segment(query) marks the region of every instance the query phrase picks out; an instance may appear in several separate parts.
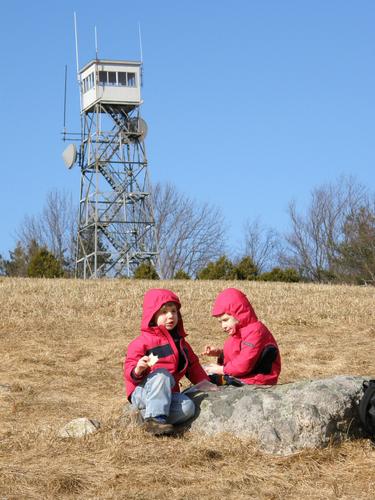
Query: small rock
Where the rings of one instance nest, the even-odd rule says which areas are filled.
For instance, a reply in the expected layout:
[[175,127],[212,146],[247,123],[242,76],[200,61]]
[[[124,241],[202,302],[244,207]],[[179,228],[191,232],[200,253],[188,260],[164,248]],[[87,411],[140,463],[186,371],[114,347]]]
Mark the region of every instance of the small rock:
[[72,420],[68,423],[58,432],[58,436],[62,438],[79,438],[89,434],[95,433],[100,427],[100,422],[96,420],[83,417]]

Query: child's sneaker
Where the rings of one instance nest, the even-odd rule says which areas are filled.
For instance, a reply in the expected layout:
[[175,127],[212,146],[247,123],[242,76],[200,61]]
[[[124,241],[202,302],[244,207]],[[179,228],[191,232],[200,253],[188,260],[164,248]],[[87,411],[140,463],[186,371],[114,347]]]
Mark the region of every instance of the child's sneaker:
[[155,417],[149,417],[145,419],[143,427],[146,431],[151,433],[154,435],[168,435],[174,433],[174,425],[167,423],[166,418],[162,416],[157,416]]

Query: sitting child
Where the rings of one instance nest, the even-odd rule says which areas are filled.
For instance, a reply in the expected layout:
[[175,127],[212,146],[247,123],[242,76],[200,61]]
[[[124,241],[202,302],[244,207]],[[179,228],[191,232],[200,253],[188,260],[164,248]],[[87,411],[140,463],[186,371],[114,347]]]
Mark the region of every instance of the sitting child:
[[174,431],[173,424],[180,424],[194,416],[195,410],[194,402],[187,396],[180,393],[179,384],[180,380],[185,374],[194,385],[203,380],[208,380],[208,376],[200,364],[198,358],[186,341],[180,309],[181,305],[178,297],[171,291],[164,289],[150,289],[144,296],[141,334],[129,344],[124,366],[124,374],[127,396],[132,405],[140,411],[143,418],[145,430],[155,435],[170,434]]
[[[211,380],[217,382],[219,378],[228,380],[233,376],[235,381],[239,381],[245,384],[276,384],[281,370],[281,361],[278,346],[273,336],[264,324],[259,321],[248,299],[241,291],[234,288],[228,288],[219,294],[213,306],[212,315],[218,319],[222,328],[229,336],[224,344],[223,349],[206,345],[202,355],[218,356],[217,363],[213,363],[207,366],[206,370],[211,376]],[[225,382],[219,380],[219,384]]]

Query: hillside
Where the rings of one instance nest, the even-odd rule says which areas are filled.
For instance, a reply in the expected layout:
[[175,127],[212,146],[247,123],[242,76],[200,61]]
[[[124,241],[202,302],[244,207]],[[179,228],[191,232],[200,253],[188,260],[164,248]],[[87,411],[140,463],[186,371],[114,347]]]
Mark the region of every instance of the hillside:
[[[210,317],[210,307],[217,293],[227,286],[237,286],[248,295],[259,317],[276,336],[281,350],[283,366],[280,384],[305,378],[319,378],[338,374],[375,375],[375,289],[362,287],[246,282],[156,282],[121,280],[111,281],[39,280],[0,278],[0,336],[2,359],[0,366],[0,444],[0,498],[60,498],[76,496],[80,498],[215,498],[220,495],[229,498],[368,498],[374,489],[375,448],[367,441],[348,442],[325,450],[304,452],[294,457],[278,458],[261,455],[251,443],[228,436],[216,440],[188,435],[178,438],[152,438],[137,428],[125,429],[118,425],[125,399],[122,378],[122,366],[126,345],[138,333],[143,293],[152,286],[172,288],[181,298],[184,322],[191,344],[198,354],[206,343],[221,344],[225,338],[216,321]],[[69,420],[82,416],[99,419],[102,424],[101,432],[82,440],[66,441],[56,437],[56,431]]]

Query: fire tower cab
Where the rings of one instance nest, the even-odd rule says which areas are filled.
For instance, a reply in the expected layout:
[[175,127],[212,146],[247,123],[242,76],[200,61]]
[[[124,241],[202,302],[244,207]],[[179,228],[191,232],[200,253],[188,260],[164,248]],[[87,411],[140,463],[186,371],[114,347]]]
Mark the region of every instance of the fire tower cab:
[[129,111],[142,103],[140,94],[141,80],[141,62],[131,61],[97,60],[97,59],[90,62],[83,67],[79,73],[81,86],[81,94],[82,98],[81,103],[82,108],[81,111],[87,113],[99,102],[103,104],[120,105],[123,107],[127,107]]

